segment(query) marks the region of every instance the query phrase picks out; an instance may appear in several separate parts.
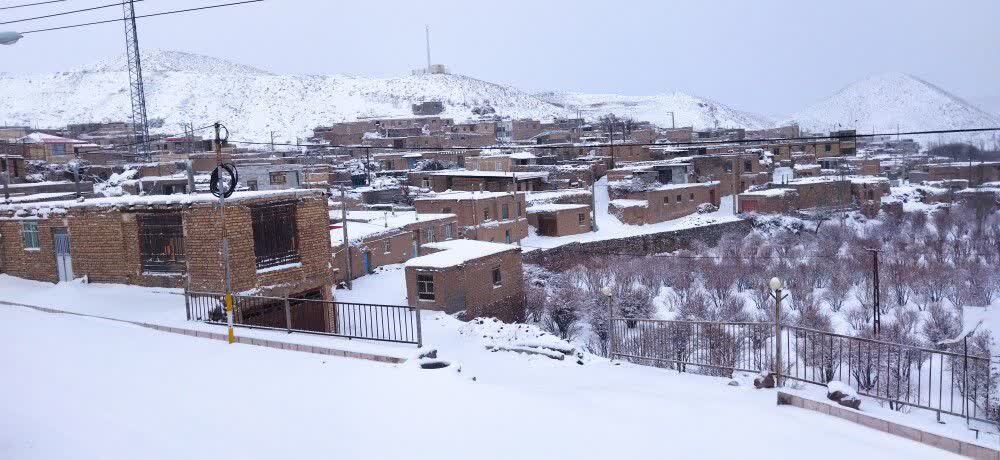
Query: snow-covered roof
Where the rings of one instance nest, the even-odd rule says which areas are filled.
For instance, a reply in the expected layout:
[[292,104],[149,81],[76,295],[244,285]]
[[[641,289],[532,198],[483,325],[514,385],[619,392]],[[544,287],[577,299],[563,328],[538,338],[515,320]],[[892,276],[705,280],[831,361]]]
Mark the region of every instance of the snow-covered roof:
[[626,207],[647,207],[649,203],[645,200],[625,199],[616,199],[609,202],[612,206],[625,208]]
[[554,212],[589,208],[589,206],[585,204],[568,204],[546,203],[532,205],[525,209],[527,213],[539,213]]
[[27,135],[21,138],[17,139],[17,141],[21,141],[32,144],[49,144],[62,143],[83,144],[83,141],[47,134],[38,132]]
[[509,154],[510,158],[515,159],[521,159],[525,160],[538,158],[535,154],[527,151],[520,151]]
[[[196,194],[147,195],[127,195],[112,197],[93,198],[82,201],[70,200],[35,203],[0,205],[0,212],[28,210],[41,207],[66,209],[73,208],[102,207],[156,206],[175,205],[187,205],[199,203],[216,203],[219,199],[210,193],[198,193]],[[271,197],[293,197],[324,194],[319,190],[293,189],[285,190],[247,191],[237,191],[230,197],[226,199],[228,203]]]
[[550,202],[564,197],[579,196],[590,196],[591,194],[589,190],[581,189],[564,189],[560,190],[537,192],[528,192],[525,199],[530,203],[539,203]]
[[740,194],[741,196],[760,197],[777,197],[784,196],[790,193],[796,193],[794,189],[784,188],[772,188],[770,189],[766,189],[754,191],[747,191]]
[[414,201],[441,200],[477,200],[492,199],[502,197],[511,197],[516,192],[502,192],[480,191],[449,191],[429,194],[415,198]]
[[459,176],[482,177],[501,177],[512,178],[516,180],[525,180],[539,178],[548,178],[548,172],[513,172],[491,171],[465,170],[455,169],[445,170],[429,172],[428,175],[443,176]]
[[506,244],[465,239],[452,240],[434,243],[427,243],[422,247],[441,250],[435,253],[413,258],[405,262],[405,267],[434,268],[447,268],[461,265],[469,261],[494,255],[511,250],[519,250],[517,246]]

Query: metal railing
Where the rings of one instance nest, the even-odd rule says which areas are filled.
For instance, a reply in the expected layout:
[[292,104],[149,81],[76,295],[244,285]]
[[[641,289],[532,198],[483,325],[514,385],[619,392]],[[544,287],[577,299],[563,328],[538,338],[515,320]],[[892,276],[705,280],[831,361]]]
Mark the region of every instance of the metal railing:
[[[420,309],[416,307],[327,301],[320,298],[293,298],[243,295],[234,295],[234,324],[245,327],[317,334],[349,338],[422,345],[422,335],[420,319]],[[216,293],[185,291],[186,319],[225,325],[224,294]]]
[[611,358],[687,372],[730,377],[735,372],[774,372],[780,384],[789,380],[824,386],[831,381],[841,381],[857,389],[859,394],[885,401],[890,409],[917,408],[952,415],[993,425],[1000,425],[1000,409],[996,401],[997,372],[991,367],[990,358],[969,354],[967,337],[955,344],[956,350],[941,350],[846,335],[780,324],[780,343],[776,343],[776,325],[772,322],[720,322],[616,318],[611,321],[609,352]]

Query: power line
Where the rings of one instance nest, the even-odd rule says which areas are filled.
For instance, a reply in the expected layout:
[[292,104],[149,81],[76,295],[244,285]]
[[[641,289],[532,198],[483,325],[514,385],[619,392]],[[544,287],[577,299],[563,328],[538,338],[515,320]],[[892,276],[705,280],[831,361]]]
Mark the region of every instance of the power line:
[[[8,21],[4,22],[0,22],[0,25],[36,20],[60,16],[84,12],[107,8],[114,7],[122,7],[122,2],[116,3],[69,11],[39,16]],[[140,2],[145,0],[133,0],[136,2]]]
[[20,8],[28,7],[47,4],[63,2],[67,0],[50,0],[48,1],[38,2],[34,3],[17,5],[4,7],[0,7],[0,10],[4,10]]
[[[211,9],[253,3],[262,2],[265,0],[246,0],[243,1],[199,7],[155,13],[134,16],[135,19],[147,18],[152,17],[181,13],[197,11]],[[117,22],[124,21],[124,18],[114,19],[62,26],[20,32],[21,35],[67,29]]]
[[[916,131],[892,133],[849,134],[833,136],[808,136],[731,140],[721,141],[692,141],[665,143],[601,143],[578,145],[573,144],[507,145],[476,147],[467,147],[453,146],[437,148],[419,147],[384,147],[357,145],[348,145],[309,143],[275,143],[274,145],[302,147],[349,148],[381,149],[419,151],[464,151],[487,150],[538,149],[568,149],[613,147],[665,147],[688,146],[703,146],[737,144],[772,143],[798,141],[810,141],[855,139],[901,135],[909,136],[918,135],[967,133],[1000,131],[1000,127],[951,129]],[[252,141],[230,140],[230,143],[249,145],[271,145],[270,141]]]

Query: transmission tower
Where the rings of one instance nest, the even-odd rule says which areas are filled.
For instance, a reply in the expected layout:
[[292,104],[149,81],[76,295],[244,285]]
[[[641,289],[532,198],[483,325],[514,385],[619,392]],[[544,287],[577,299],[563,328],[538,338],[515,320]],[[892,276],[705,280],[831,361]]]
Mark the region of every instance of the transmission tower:
[[132,140],[131,145],[131,152],[137,156],[145,158],[149,156],[149,137],[140,54],[135,17],[134,0],[125,0],[123,3],[126,45],[126,53],[130,86],[132,131],[130,131]]

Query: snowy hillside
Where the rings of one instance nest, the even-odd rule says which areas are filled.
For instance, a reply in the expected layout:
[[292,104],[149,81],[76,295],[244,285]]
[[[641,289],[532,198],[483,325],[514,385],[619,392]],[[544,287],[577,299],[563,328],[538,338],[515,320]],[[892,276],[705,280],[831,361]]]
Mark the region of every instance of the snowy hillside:
[[805,129],[818,132],[854,126],[863,131],[874,129],[880,132],[906,131],[934,129],[990,127],[1000,125],[1000,117],[986,112],[934,85],[913,76],[899,73],[890,73],[870,77],[853,83],[827,99],[790,116],[789,121],[796,121]]
[[[566,111],[516,89],[459,75],[426,75],[395,78],[370,78],[338,75],[334,76],[279,75],[216,58],[172,51],[149,51],[142,54],[149,116],[151,120],[163,120],[166,124],[154,132],[178,132],[182,123],[206,124],[218,120],[229,126],[235,138],[268,139],[272,129],[279,140],[291,140],[308,135],[314,126],[369,116],[411,116],[411,103],[438,100],[445,104],[444,116],[462,120],[473,117],[472,108],[490,105],[498,114],[519,117],[547,118],[568,115]],[[128,78],[122,55],[99,63],[65,72],[30,76],[0,73],[0,123],[40,126],[61,126],[69,123],[126,119],[128,112]]]
[[692,126],[697,129],[741,127],[751,129],[767,128],[774,125],[773,121],[762,115],[740,111],[711,100],[693,96],[679,92],[667,93],[651,96],[627,96],[611,94],[594,94],[546,92],[536,96],[557,105],[564,107],[589,119],[595,118],[611,113],[621,117],[630,117],[637,120],[649,121],[662,127],[671,127],[671,117],[669,112],[674,112],[676,126]]

